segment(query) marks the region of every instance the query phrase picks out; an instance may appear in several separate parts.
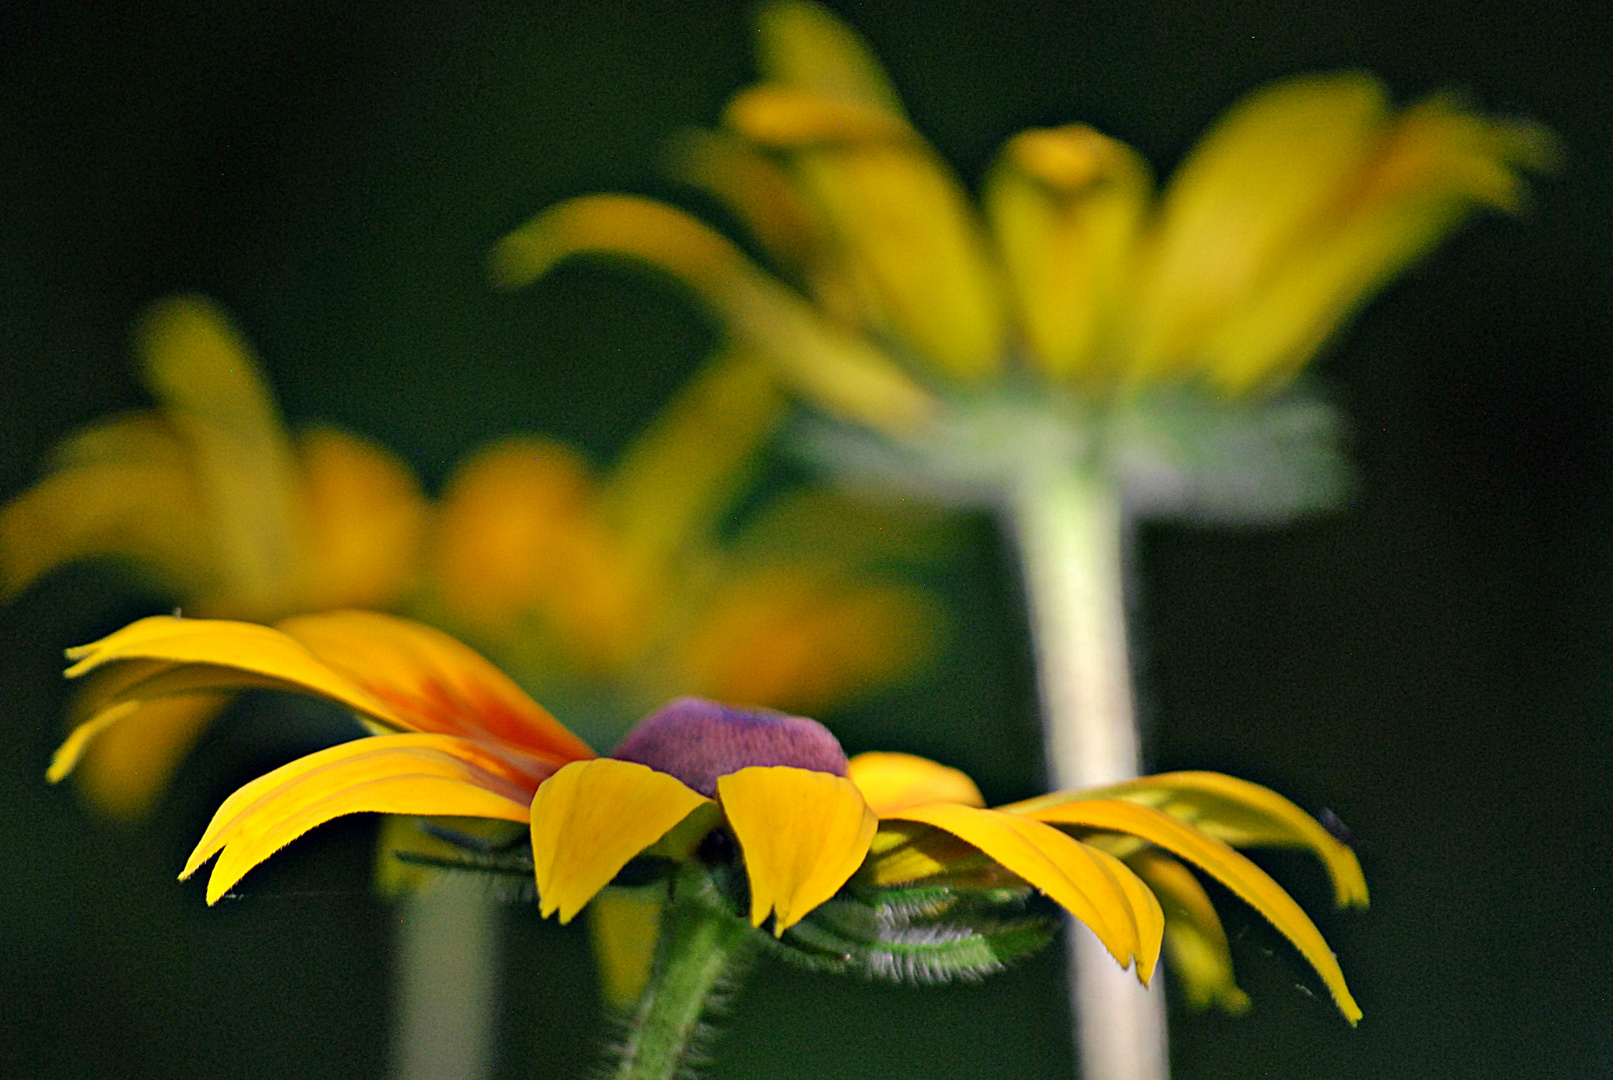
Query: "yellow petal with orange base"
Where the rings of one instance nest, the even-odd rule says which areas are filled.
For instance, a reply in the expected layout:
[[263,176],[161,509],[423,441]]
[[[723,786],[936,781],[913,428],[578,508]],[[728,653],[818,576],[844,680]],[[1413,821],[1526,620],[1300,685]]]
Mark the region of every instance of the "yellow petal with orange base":
[[751,890],[751,923],[758,927],[773,913],[775,935],[780,935],[839,890],[863,862],[877,828],[877,819],[854,784],[831,774],[785,766],[747,767],[718,779],[718,795],[725,817],[743,853]]
[[1260,868],[1223,842],[1162,811],[1115,799],[1071,802],[1028,812],[1039,821],[1137,836],[1201,867],[1261,913],[1300,950],[1328,987],[1342,1013],[1353,1025],[1361,1018],[1361,1010],[1352,997],[1337,962],[1318,929],[1293,899]]
[[862,793],[870,808],[881,817],[915,806],[938,802],[955,803],[972,807],[984,807],[984,801],[973,780],[961,771],[915,755],[889,752],[868,752],[851,757],[848,764],[848,776]]
[[1143,938],[1141,922],[1153,923],[1146,912],[1140,914],[1135,905],[1136,890],[1122,886],[1121,876],[1130,874],[1118,860],[1047,825],[1014,815],[953,804],[939,803],[896,811],[890,816],[902,820],[923,822],[944,830],[974,846],[1008,870],[1035,886],[1092,929],[1121,967],[1129,967],[1136,957],[1140,979],[1158,955],[1160,937]]
[[1227,937],[1208,895],[1190,870],[1157,850],[1149,849],[1128,857],[1125,861],[1158,897],[1166,918],[1164,946],[1173,979],[1191,1006],[1200,1009],[1214,1005],[1235,1016],[1248,1010],[1251,998],[1235,983]]
[[[206,665],[274,679],[296,689],[334,701],[390,726],[406,726],[393,708],[320,660],[303,645],[279,630],[257,624],[232,621],[153,616],[137,621],[96,642],[66,650],[68,658],[76,662],[64,672],[69,678],[77,678],[110,663],[138,660],[160,661],[169,666]],[[242,685],[256,686],[263,683],[247,679]]]
[[448,635],[417,622],[374,612],[353,610],[294,617],[278,624],[286,637],[300,643],[331,668],[362,688],[366,694],[384,701],[405,728],[493,739],[535,761],[549,763],[541,775],[566,762],[594,757],[592,750],[480,654]]
[[219,857],[207,887],[207,903],[214,903],[247,872],[294,839],[334,817],[357,812],[499,818],[521,822],[528,817],[527,794],[521,777],[496,756],[466,740],[440,735],[406,734],[360,739],[303,757],[242,787],[220,807],[179,877],[184,880],[216,853]]
[[652,200],[629,196],[599,195],[573,199],[550,208],[500,242],[492,253],[492,275],[499,286],[516,287],[529,283],[566,258],[588,252],[634,258],[662,270],[687,285],[722,318],[729,331],[750,348],[770,357],[787,379],[820,404],[849,418],[887,430],[909,430],[930,416],[936,407],[932,397],[884,354],[856,334],[824,322],[803,298],[755,267],[731,242],[688,214]]
[[630,860],[652,845],[707,800],[675,778],[636,763],[598,759],[564,766],[540,786],[531,806],[532,854],[542,916],[558,915],[562,923],[569,922]]

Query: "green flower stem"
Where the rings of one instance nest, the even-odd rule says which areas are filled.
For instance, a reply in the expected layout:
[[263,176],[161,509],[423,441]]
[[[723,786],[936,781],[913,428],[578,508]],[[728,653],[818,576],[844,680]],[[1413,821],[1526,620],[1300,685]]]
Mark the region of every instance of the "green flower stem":
[[[1140,762],[1128,649],[1124,587],[1126,531],[1120,494],[1113,479],[1094,466],[1055,459],[1028,462],[1010,493],[1007,509],[1009,529],[1018,549],[1036,655],[1047,759],[1055,788],[1088,787],[1137,776]],[[1162,991],[1157,979],[1153,990],[1143,991],[1131,972],[1122,971],[1091,932],[1071,926],[1070,985],[1083,1080],[1166,1080],[1169,1073]]]
[[692,1041],[714,990],[747,951],[753,930],[738,918],[702,897],[686,875],[678,883],[678,891],[664,917],[656,965],[622,1050],[615,1080],[672,1080],[687,1064]]

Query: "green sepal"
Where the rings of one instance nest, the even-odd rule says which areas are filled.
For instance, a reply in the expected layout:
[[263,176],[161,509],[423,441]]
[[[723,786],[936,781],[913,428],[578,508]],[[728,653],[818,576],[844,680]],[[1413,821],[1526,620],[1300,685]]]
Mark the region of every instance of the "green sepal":
[[1049,944],[1060,923],[1056,907],[1029,887],[1005,885],[981,888],[929,882],[902,887],[850,887],[794,925],[774,945],[775,954],[809,969],[858,974],[885,981],[922,984],[979,979]]

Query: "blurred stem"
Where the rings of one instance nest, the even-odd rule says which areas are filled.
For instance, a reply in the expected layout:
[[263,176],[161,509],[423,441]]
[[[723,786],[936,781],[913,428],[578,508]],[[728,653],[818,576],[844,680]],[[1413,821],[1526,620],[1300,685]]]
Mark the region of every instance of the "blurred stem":
[[[1137,776],[1140,760],[1128,649],[1124,587],[1127,536],[1118,486],[1099,468],[1058,459],[1028,462],[1009,497],[1007,524],[1018,550],[1036,656],[1047,762],[1054,788],[1074,790]],[[1162,989],[1157,979],[1151,992],[1140,987],[1132,973],[1121,970],[1089,930],[1072,923],[1070,937],[1070,990],[1083,1080],[1166,1080],[1169,1074]]]
[[395,1010],[392,1076],[397,1080],[481,1080],[492,1073],[497,967],[496,963],[497,903],[484,880],[471,873],[447,873],[426,890],[403,900],[396,949]]
[[714,991],[745,952],[751,928],[730,913],[693,894],[692,888],[674,900],[665,913],[657,961],[622,1050],[614,1080],[671,1080],[685,1071],[692,1042]]

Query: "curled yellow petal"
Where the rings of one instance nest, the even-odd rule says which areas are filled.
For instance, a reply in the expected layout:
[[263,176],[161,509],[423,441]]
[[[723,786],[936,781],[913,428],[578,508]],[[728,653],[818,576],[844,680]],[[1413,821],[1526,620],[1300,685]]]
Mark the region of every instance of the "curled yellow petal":
[[1102,337],[1113,332],[1116,315],[1129,281],[1135,243],[1150,194],[1151,181],[1147,165],[1135,151],[1082,125],[1027,131],[1010,140],[986,180],[984,206],[1007,271],[1031,358],[1052,378],[1076,379],[1095,391],[1115,373],[1098,368],[1107,359]]
[[1135,909],[1136,891],[1122,886],[1121,877],[1131,873],[1116,859],[1043,823],[1011,814],[953,804],[935,803],[893,812],[892,817],[929,824],[959,837],[1042,891],[1090,928],[1124,969],[1137,958],[1139,978],[1159,951],[1159,936],[1144,941],[1140,924],[1154,925],[1152,914]]
[[569,763],[543,783],[532,802],[531,823],[533,860],[542,916],[558,914],[561,922],[569,922],[624,866],[708,800],[674,778],[639,764],[607,759]]
[[[142,702],[125,702],[94,717],[101,726],[92,743],[86,737],[82,762],[77,762],[75,777],[80,792],[100,809],[116,817],[131,818],[144,814],[167,785],[183,758],[217,714],[234,696],[226,692],[200,692],[175,695]],[[59,773],[54,759],[50,778],[57,778],[73,766],[65,760]]]
[[1223,927],[1207,894],[1192,873],[1178,862],[1150,848],[1124,860],[1159,898],[1166,918],[1164,946],[1173,981],[1180,986],[1189,1004],[1198,1010],[1214,1005],[1234,1015],[1248,1011],[1250,997],[1235,983],[1229,946]]
[[875,814],[883,817],[906,808],[934,802],[951,802],[973,807],[984,807],[984,801],[973,780],[961,771],[915,755],[887,752],[867,752],[852,757],[848,763],[848,777],[856,785]]
[[1028,812],[1080,799],[1120,799],[1155,807],[1228,844],[1238,847],[1262,846],[1300,848],[1314,853],[1323,863],[1333,883],[1338,906],[1367,906],[1369,892],[1355,852],[1332,836],[1323,826],[1291,801],[1261,785],[1215,772],[1187,771],[1149,776],[1077,793],[1055,793],[1003,808],[1012,812]]
[[765,79],[835,97],[877,105],[891,111],[900,111],[899,102],[893,87],[874,54],[855,31],[818,4],[802,0],[768,0],[756,13],[758,65]]
[[818,906],[831,898],[862,864],[877,828],[877,819],[851,781],[825,773],[785,766],[749,767],[718,779],[718,796],[724,814],[743,853],[751,891],[751,923],[759,928],[771,911],[778,936]]
[[441,735],[406,734],[359,739],[298,759],[242,787],[221,805],[180,875],[184,880],[216,853],[220,856],[208,881],[207,902],[213,904],[250,869],[305,832],[337,816],[358,812],[500,818],[523,823],[527,818],[529,798],[521,776],[495,755],[467,740]]
[[817,144],[851,143],[913,139],[916,135],[903,117],[880,106],[785,85],[764,83],[740,92],[725,109],[724,124],[760,146],[783,149],[797,149]]
[[666,205],[638,197],[601,195],[579,198],[554,206],[499,242],[491,257],[495,282],[508,288],[528,284],[565,258],[589,251],[639,259],[668,273],[692,288],[723,320],[729,331],[749,348],[770,357],[787,379],[826,408],[884,429],[907,430],[929,416],[935,406],[929,394],[880,351],[852,333],[824,322],[801,297],[756,268],[733,244],[691,216]]
[[1030,816],[1041,821],[1137,836],[1201,867],[1259,911],[1298,948],[1327,985],[1343,1015],[1354,1025],[1362,1013],[1348,990],[1340,967],[1319,931],[1294,900],[1261,869],[1226,844],[1162,811],[1117,799],[1076,801],[1029,811]]

